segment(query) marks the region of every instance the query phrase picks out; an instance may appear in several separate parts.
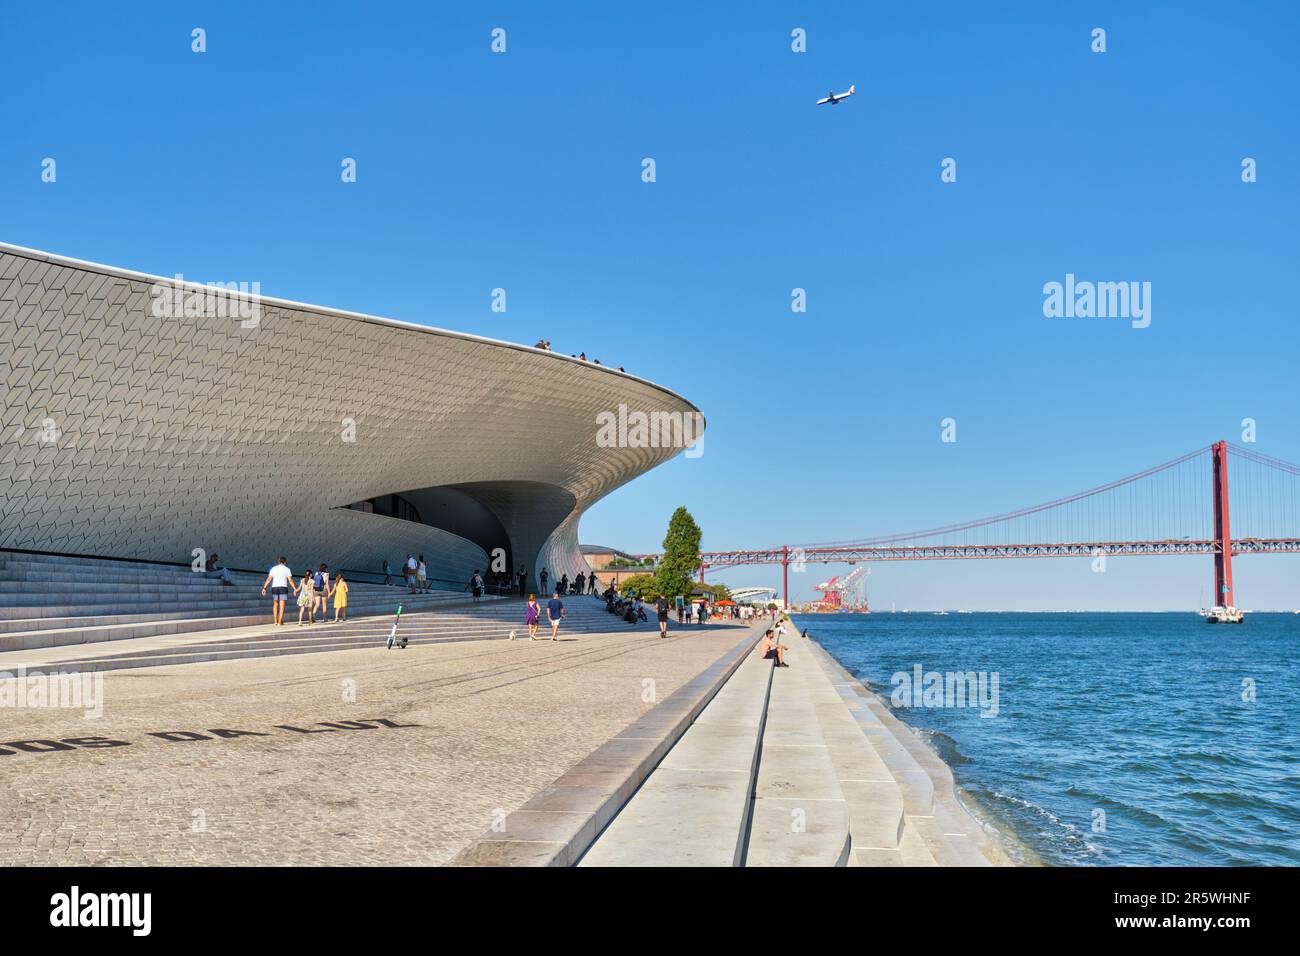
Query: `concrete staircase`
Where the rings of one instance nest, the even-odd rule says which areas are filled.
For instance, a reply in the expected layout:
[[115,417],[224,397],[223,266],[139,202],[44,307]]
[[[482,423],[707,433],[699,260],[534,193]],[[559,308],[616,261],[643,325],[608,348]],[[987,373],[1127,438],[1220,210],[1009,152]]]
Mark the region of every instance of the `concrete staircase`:
[[[94,558],[68,557],[0,550],[0,651],[54,647],[265,624],[270,617],[271,601],[259,594],[265,574],[232,572],[232,586],[184,567]],[[413,596],[404,588],[349,581],[349,618],[392,613],[399,600],[411,611],[469,601],[468,594],[458,591],[438,591]],[[285,615],[296,620],[297,609],[291,596]]]
[[663,865],[748,866],[982,866],[1010,864],[1005,855],[956,799],[950,770],[916,735],[815,643],[796,636],[786,642],[788,668],[775,668],[754,650],[638,790],[597,837],[579,866]]
[[740,866],[743,862],[755,779],[773,669],[752,650],[631,799],[616,815],[578,864],[582,866]]
[[[824,694],[823,724],[830,724],[830,733],[847,745],[841,751],[840,779],[853,795],[850,805],[853,858],[858,865],[925,866],[978,866],[1011,865],[1011,861],[957,798],[951,770],[908,726],[894,717],[888,708],[815,642],[803,642],[811,663],[819,669],[838,701]],[[860,736],[855,738],[842,718],[847,712]],[[865,760],[859,737],[870,745]]]
[[[399,602],[409,609],[411,596],[405,589],[374,587],[382,592],[366,617],[340,623],[296,624],[296,612],[282,627],[267,623],[269,601],[254,626],[147,635],[80,646],[60,645],[0,653],[0,672],[22,667],[29,670],[100,671],[372,648],[382,652]],[[398,634],[414,647],[420,644],[508,639],[513,632],[518,640],[527,641],[523,601],[500,599],[475,605],[461,599],[456,602],[427,603],[402,613]],[[565,597],[566,619],[560,630],[561,641],[596,633],[658,633],[654,622],[630,624],[606,612],[603,600],[593,597]],[[549,629],[543,622],[538,635],[549,637]],[[210,627],[213,619],[202,619],[200,623]],[[400,655],[403,650],[394,648],[391,653]]]

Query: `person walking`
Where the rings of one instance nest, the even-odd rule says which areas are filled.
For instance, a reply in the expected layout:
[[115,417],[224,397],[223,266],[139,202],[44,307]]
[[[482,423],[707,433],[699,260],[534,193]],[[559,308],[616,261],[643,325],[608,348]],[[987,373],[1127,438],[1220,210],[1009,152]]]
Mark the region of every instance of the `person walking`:
[[569,579],[566,572],[562,577],[559,583],[558,590],[561,595],[567,595],[569,591]]
[[428,589],[427,570],[427,565],[422,554],[418,556],[417,567],[417,582],[419,593],[427,593]]
[[537,641],[537,632],[540,615],[540,606],[537,601],[535,594],[529,594],[526,607],[525,620],[528,630],[530,640]]
[[595,573],[593,570],[589,580],[589,593],[593,595],[598,593],[598,581]]
[[332,592],[333,604],[335,614],[334,622],[346,621],[347,602],[349,589],[342,572],[338,572],[335,576]]
[[660,633],[661,638],[665,638],[667,634],[669,607],[668,599],[661,594],[655,601],[655,606],[657,614]]
[[266,579],[261,589],[261,596],[266,597],[267,587],[271,587],[273,603],[273,620],[275,625],[279,626],[283,624],[284,607],[291,588],[296,593],[297,589],[293,579],[293,573],[287,565],[285,557],[280,556],[276,565],[270,568]]
[[542,567],[539,577],[542,593],[547,593],[547,584],[549,577],[548,573],[545,567]]
[[386,558],[383,562],[382,568],[384,576],[383,584],[386,586],[390,584],[392,576],[390,563]]
[[330,577],[325,563],[321,563],[318,570],[313,576],[313,589],[316,596],[316,606],[313,610],[318,610],[323,622],[327,619],[327,604],[330,591]]
[[475,569],[471,578],[470,587],[473,598],[473,603],[479,604],[484,590],[484,581],[480,574],[479,570]]
[[418,567],[418,562],[414,554],[408,554],[404,568],[404,575],[406,582],[411,594],[416,594],[418,585],[417,575]]
[[527,580],[526,569],[523,565],[518,569],[517,578],[517,583],[519,594],[519,596],[526,596],[526,584]]
[[304,573],[298,592],[297,604],[299,609],[299,626],[304,625],[303,616],[305,612],[308,616],[307,624],[314,624],[315,593],[314,586],[314,574],[309,570]]
[[552,593],[552,597],[548,602],[547,606],[548,620],[551,626],[552,637],[552,641],[558,641],[558,630],[561,623],[565,617],[565,610],[563,602],[560,600],[558,591]]
[[580,571],[575,579],[574,593],[577,595],[584,595],[586,592],[586,578],[583,572]]

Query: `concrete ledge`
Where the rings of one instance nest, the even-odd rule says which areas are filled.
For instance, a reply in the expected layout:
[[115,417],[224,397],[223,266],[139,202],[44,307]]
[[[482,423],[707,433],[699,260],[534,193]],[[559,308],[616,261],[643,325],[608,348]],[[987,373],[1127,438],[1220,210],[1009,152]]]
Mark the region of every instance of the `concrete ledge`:
[[733,674],[762,635],[762,627],[754,627],[745,632],[735,646],[702,672],[549,785],[546,789],[506,817],[502,831],[484,833],[447,865],[454,866],[570,866],[576,863]]

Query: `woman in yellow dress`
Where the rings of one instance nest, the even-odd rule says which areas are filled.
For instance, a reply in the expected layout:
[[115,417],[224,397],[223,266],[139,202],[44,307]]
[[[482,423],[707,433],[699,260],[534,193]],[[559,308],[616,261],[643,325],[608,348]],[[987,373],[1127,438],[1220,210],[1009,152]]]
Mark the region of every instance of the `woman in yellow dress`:
[[334,622],[346,621],[348,586],[341,572],[336,572],[333,587],[331,592],[333,596],[333,605],[335,613]]

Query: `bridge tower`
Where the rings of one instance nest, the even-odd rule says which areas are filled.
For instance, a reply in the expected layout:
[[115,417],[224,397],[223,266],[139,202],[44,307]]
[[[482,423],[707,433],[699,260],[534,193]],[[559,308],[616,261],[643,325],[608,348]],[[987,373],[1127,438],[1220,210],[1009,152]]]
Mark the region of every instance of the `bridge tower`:
[[787,545],[782,548],[783,605],[785,610],[789,611],[788,578],[789,556],[789,547]]
[[1231,564],[1231,539],[1229,518],[1228,469],[1228,453],[1227,442],[1222,440],[1212,446],[1214,533],[1218,549],[1214,556],[1214,603],[1226,607],[1234,606]]

